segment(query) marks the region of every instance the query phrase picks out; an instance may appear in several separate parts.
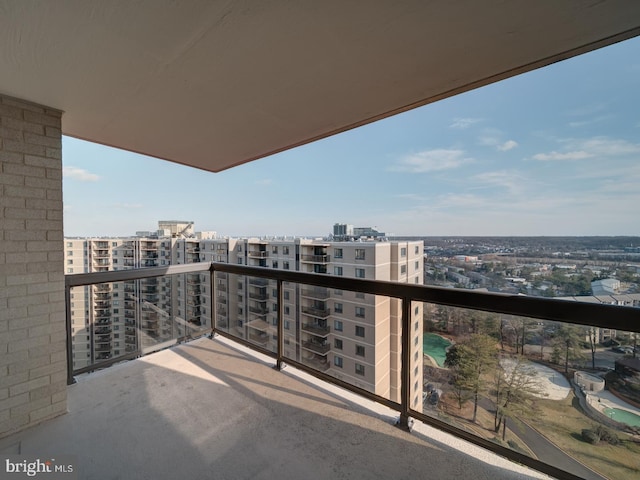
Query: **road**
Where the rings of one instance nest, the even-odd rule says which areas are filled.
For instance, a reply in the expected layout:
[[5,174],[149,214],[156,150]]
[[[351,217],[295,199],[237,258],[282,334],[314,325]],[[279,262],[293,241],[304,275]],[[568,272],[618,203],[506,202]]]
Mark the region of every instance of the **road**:
[[[524,423],[522,429],[516,429],[516,434],[531,450],[539,460],[576,475],[586,480],[608,480],[601,476],[589,469],[579,462],[558,448],[537,431],[528,425]],[[494,412],[495,408],[493,404],[489,399],[484,398],[478,403],[481,407],[490,412]]]

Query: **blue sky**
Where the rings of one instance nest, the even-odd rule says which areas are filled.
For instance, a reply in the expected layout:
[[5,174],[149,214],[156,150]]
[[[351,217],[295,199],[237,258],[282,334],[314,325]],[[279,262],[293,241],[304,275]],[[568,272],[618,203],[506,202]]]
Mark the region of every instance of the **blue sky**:
[[65,228],[66,236],[131,235],[138,230],[156,230],[158,220],[172,219],[194,220],[197,230],[213,230],[222,235],[327,235],[335,222],[377,227],[384,232],[400,235],[640,235],[640,39],[633,39],[335,136],[216,174],[66,137],[63,141]]

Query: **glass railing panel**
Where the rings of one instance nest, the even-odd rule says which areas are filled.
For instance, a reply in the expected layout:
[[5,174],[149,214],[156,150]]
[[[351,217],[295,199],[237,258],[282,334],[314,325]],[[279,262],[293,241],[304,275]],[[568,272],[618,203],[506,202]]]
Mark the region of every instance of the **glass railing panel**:
[[636,440],[640,428],[640,361],[636,358],[638,334],[607,329],[425,303],[421,306],[414,302],[414,312],[423,314],[413,325],[422,337],[420,354],[412,353],[412,372],[422,371],[422,381],[411,383],[412,397],[421,394],[422,414],[584,478],[637,478],[640,467],[640,445]]
[[105,362],[116,360],[120,357],[145,354],[164,348],[184,339],[200,337],[210,331],[211,327],[208,287],[209,273],[203,275],[181,274],[71,287],[70,294],[71,337],[73,370],[77,371]]
[[401,301],[388,297],[312,286],[298,283],[283,282],[283,351],[284,361],[291,360],[389,400],[400,402],[400,327]]
[[214,277],[215,286],[214,293],[216,305],[216,328],[234,337],[241,339],[266,350],[276,353],[278,344],[277,329],[278,307],[277,282],[265,278],[215,272]]

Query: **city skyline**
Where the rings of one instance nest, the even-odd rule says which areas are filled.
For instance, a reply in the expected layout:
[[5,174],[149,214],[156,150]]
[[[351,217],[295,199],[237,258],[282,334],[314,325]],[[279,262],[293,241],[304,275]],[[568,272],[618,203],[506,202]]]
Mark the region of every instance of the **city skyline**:
[[520,236],[589,235],[640,235],[636,206],[640,200],[640,102],[636,92],[640,74],[640,39],[634,39],[414,110],[378,122],[219,173],[211,173],[66,137],[63,138],[63,155],[65,236],[127,236],[139,230],[155,230],[157,220],[173,218],[193,220],[199,230],[213,230],[228,236],[280,235],[320,236],[329,234],[335,222],[375,227],[394,235]]

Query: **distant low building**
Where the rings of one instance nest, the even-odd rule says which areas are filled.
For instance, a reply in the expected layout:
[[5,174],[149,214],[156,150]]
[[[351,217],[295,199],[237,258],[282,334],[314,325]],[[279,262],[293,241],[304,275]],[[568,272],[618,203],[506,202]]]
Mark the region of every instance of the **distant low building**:
[[594,296],[602,295],[615,294],[620,294],[620,281],[616,279],[609,278],[591,282],[591,286],[592,292]]

